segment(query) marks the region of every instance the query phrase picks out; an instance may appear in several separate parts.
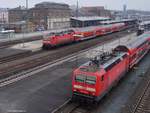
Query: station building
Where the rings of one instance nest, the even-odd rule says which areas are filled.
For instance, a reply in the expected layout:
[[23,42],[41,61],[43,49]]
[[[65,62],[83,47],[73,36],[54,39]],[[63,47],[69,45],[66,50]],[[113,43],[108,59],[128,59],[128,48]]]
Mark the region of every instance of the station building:
[[6,8],[0,8],[0,23],[8,23],[8,9]]
[[28,11],[25,7],[20,6],[12,9],[10,9],[8,11],[8,15],[9,23],[12,23],[26,20]]
[[47,2],[41,2],[43,3],[36,4],[35,7],[34,7],[29,10],[30,14],[30,22],[31,22],[35,25],[36,29],[40,28],[44,28],[44,30],[51,29],[57,29],[66,28],[70,27],[70,22],[71,12],[71,8],[70,10],[69,5],[61,3]]

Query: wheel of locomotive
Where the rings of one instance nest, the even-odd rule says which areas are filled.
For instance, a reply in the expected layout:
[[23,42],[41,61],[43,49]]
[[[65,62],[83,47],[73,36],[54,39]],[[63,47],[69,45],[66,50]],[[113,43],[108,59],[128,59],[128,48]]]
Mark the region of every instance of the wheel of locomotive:
[[71,100],[72,102],[76,102],[77,100],[76,96],[74,95],[72,95]]
[[42,49],[46,50],[44,49],[46,49],[45,45],[42,45]]
[[47,45],[43,45],[42,48],[43,50],[47,50],[48,48],[48,46]]

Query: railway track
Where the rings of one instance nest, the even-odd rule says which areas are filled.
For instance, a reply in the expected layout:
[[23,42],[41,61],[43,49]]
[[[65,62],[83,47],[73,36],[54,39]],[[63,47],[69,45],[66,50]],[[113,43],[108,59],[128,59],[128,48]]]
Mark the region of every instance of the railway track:
[[149,77],[150,73],[150,67],[149,69],[143,77],[144,77],[141,81],[141,82],[137,88],[137,90],[136,90],[134,95],[133,96],[132,101],[129,103],[128,104],[125,108],[124,110],[123,108],[123,113],[150,113],[150,75]]
[[76,103],[72,102],[70,99],[67,101],[62,105],[50,113],[91,113],[91,111],[94,107],[91,103],[91,105],[79,103]]
[[23,59],[23,58],[31,56],[37,54],[44,52],[45,51],[39,50],[38,51],[32,52],[33,51],[28,51],[21,53],[20,53],[13,55],[1,58],[0,59],[0,64],[2,64],[16,60]]
[[133,113],[150,113],[150,79],[145,89],[144,90],[144,91],[139,100],[135,108],[132,112]]
[[[18,76],[19,73],[26,71],[35,67],[37,67],[43,65],[48,63],[46,62],[51,62],[58,59],[68,55],[74,54],[74,56],[80,53],[78,52],[84,52],[80,50],[82,50],[87,51],[92,48],[94,48],[97,46],[103,45],[104,43],[112,41],[125,35],[127,35],[127,31],[122,31],[122,32],[111,34],[106,36],[102,36],[104,37],[100,39],[95,39],[87,41],[85,41],[81,43],[71,45],[62,47],[55,50],[49,51],[45,51],[40,54],[41,53],[29,56],[31,57],[26,57],[22,59],[13,60],[13,61],[5,63],[0,64],[0,77],[1,81],[0,84],[3,84],[1,83],[11,80],[9,79],[17,78]],[[95,46],[93,47],[93,45],[97,45]],[[17,76],[15,76],[16,74]]]

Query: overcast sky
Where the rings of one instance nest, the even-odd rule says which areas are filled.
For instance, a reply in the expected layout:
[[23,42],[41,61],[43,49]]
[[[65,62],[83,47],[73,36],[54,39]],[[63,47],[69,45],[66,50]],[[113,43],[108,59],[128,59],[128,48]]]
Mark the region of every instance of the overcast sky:
[[[96,6],[104,6],[108,9],[120,9],[118,10],[122,9],[121,10],[123,9],[123,4],[125,4],[128,6],[126,7],[130,9],[134,9],[145,10],[150,11],[150,0],[79,0],[80,7],[81,6],[91,6],[89,5]],[[4,8],[9,7],[11,8],[16,7],[20,5],[25,5],[25,1],[27,0],[0,0],[0,7]],[[34,4],[45,1],[51,1],[60,2],[67,3],[71,5],[77,4],[76,3],[77,0],[28,0],[29,2],[29,7],[35,6],[34,5]]]

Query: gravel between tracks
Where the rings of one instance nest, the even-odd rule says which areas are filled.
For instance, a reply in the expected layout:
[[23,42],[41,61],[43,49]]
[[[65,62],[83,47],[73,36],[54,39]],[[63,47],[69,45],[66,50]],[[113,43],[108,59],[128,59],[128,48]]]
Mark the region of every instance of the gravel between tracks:
[[133,94],[130,98],[129,101],[126,106],[122,111],[122,113],[150,113],[150,65],[148,70],[145,74],[141,74],[142,79],[136,89]]

